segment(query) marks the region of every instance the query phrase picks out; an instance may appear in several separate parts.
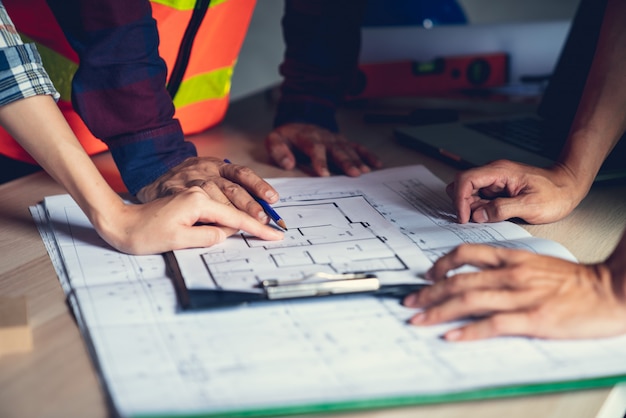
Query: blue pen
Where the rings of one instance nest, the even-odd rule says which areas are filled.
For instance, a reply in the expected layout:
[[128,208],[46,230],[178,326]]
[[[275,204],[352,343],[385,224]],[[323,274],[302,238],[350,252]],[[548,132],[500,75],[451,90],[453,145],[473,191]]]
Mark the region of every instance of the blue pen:
[[[261,205],[263,209],[278,226],[287,231],[286,223],[275,210],[271,207],[269,203],[262,199],[257,197],[252,197]],[[224,159],[224,163],[231,164],[231,161],[227,159]]]

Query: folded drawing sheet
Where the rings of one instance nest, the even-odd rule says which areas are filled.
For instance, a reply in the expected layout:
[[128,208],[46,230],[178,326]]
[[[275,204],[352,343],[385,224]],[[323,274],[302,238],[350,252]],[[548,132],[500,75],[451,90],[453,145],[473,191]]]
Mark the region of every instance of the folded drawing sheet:
[[[430,327],[411,327],[405,322],[416,310],[406,309],[396,300],[354,295],[315,300],[262,303],[208,311],[181,312],[162,256],[131,256],[114,251],[100,239],[69,195],[47,197],[42,204],[31,209],[115,412],[121,416],[214,415],[268,415],[353,409],[432,402],[606,385],[625,378],[626,362],[615,360],[626,357],[626,337],[576,341],[546,341],[523,338],[502,338],[470,343],[446,343],[438,337],[456,323]],[[574,260],[571,254],[560,244],[531,237],[524,229],[512,223],[456,225],[443,183],[420,165],[379,171],[356,178],[339,177],[323,178],[269,179],[281,194],[281,200],[275,207],[290,227],[283,242],[267,243],[241,233],[214,247],[175,252],[191,286],[248,288],[267,275],[286,280],[314,271],[370,270],[386,281],[417,281],[433,260],[461,242],[479,242],[524,249]]]

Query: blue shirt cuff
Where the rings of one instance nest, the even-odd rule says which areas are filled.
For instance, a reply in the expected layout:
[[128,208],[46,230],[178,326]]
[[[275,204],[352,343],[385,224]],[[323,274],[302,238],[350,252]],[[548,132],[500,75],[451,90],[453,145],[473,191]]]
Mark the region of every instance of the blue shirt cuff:
[[196,148],[191,142],[185,141],[183,133],[178,121],[174,120],[164,127],[112,138],[116,140],[109,145],[112,156],[120,172],[122,179],[128,190],[132,195],[136,195],[142,188],[152,183],[168,171],[188,158],[197,156]]

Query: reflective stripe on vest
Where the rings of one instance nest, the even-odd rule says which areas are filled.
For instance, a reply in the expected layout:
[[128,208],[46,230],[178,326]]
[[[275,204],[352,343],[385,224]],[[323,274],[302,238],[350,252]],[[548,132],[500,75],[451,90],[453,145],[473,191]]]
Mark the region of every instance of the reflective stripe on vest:
[[[164,5],[177,10],[185,10],[189,11],[194,9],[197,0],[150,0],[154,4],[159,4]],[[213,6],[224,2],[228,0],[211,0],[211,6]]]
[[[197,33],[184,78],[174,99],[175,115],[187,135],[201,132],[221,122],[227,110],[233,70],[250,21],[256,0],[212,0],[208,11]],[[61,95],[59,106],[82,145],[89,154],[94,154],[107,150],[106,145],[92,135],[71,106],[71,79],[77,68],[77,56],[65,39],[61,30],[44,0],[2,0],[25,42],[35,40],[46,69]],[[181,41],[195,4],[195,0],[151,0],[154,17],[157,23],[160,38],[159,53],[165,61],[170,72],[175,62]],[[35,161],[0,127],[0,153],[16,159],[31,162]],[[38,14],[31,11],[38,10]]]

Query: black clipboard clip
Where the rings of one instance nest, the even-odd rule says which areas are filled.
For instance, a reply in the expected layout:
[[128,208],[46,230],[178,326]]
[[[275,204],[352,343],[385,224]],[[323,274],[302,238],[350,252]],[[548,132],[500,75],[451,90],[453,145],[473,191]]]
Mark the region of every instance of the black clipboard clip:
[[[258,291],[245,291],[222,289],[188,289],[180,273],[172,269],[174,274],[173,280],[180,305],[183,310],[210,309],[239,305],[256,302],[265,302],[355,294],[370,294],[378,296],[401,298],[426,286],[422,283],[408,283],[383,285],[375,274],[369,273],[341,273],[337,274],[317,273],[294,280],[283,281],[268,279],[261,282]],[[170,267],[174,267],[172,260],[170,256]]]

